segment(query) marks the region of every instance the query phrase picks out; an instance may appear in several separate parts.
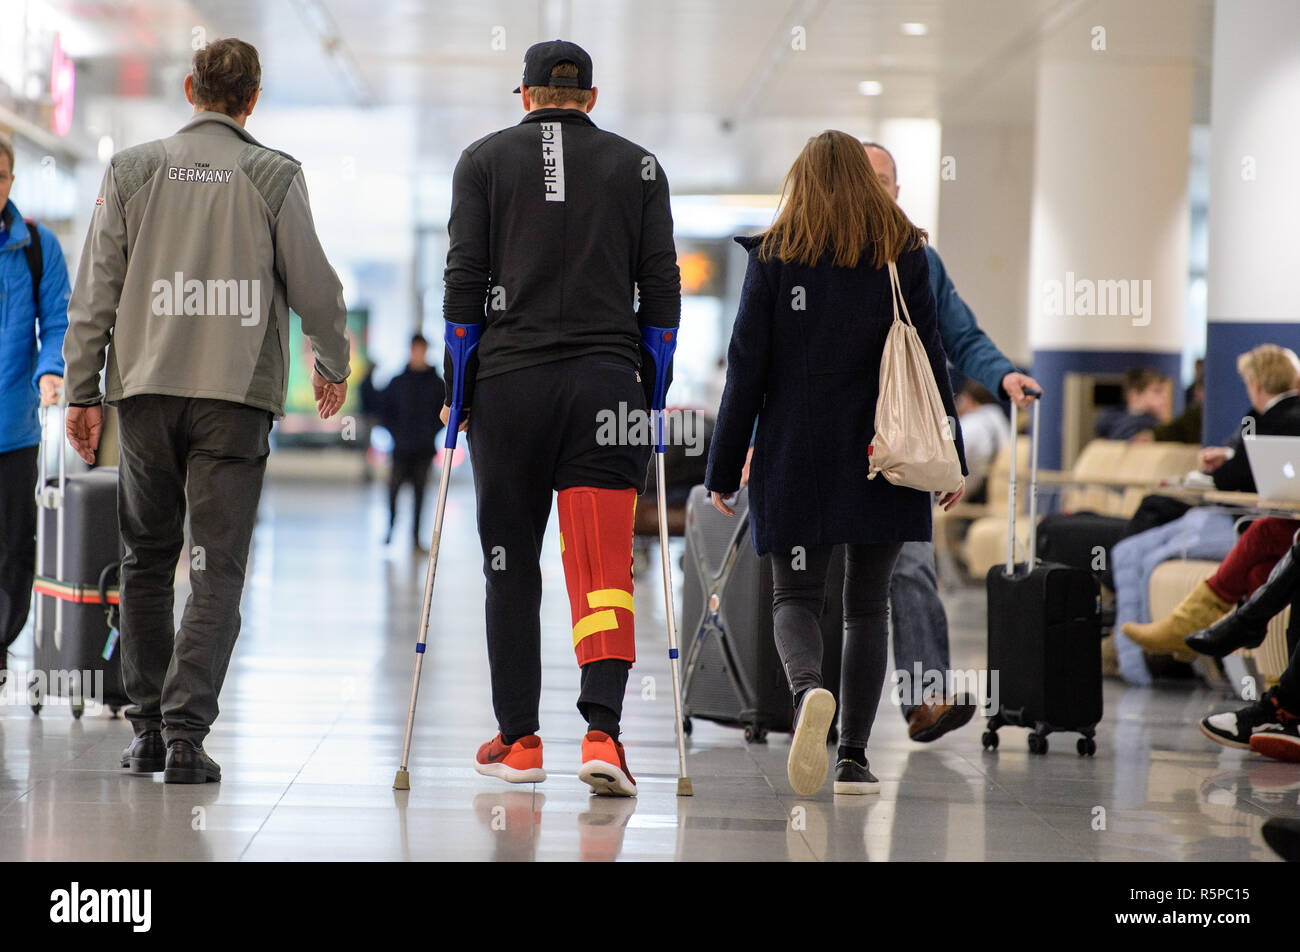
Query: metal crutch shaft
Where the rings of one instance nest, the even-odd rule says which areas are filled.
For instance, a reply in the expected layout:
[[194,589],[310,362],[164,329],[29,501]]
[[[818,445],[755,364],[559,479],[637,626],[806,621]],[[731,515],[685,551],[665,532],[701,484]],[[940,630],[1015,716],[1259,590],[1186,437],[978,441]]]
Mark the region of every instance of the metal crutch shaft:
[[416,660],[414,668],[400,765],[396,773],[393,790],[410,790],[409,761],[423,660],[426,648],[432,598],[451,472],[464,403],[467,369],[470,358],[478,344],[483,329],[481,324],[459,324],[448,321],[446,325],[445,344],[452,359],[453,375],[443,461],[433,535],[429,554],[420,625],[416,646]]
[[667,523],[666,488],[664,458],[667,434],[664,410],[668,385],[668,375],[677,341],[676,328],[645,326],[642,330],[641,345],[653,358],[655,378],[650,408],[655,414],[656,493],[670,666],[673,694],[676,742],[679,762],[677,796],[693,796],[693,790],[686,766],[684,729],[679,671],[679,660]]

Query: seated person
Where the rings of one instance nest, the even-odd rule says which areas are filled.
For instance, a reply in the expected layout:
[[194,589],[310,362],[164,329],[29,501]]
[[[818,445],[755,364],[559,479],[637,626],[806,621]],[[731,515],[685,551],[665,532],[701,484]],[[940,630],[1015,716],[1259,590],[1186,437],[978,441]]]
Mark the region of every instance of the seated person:
[[1300,544],[1293,544],[1265,583],[1234,612],[1208,628],[1187,637],[1187,645],[1215,657],[1222,657],[1241,647],[1255,647],[1262,643],[1269,621],[1290,603],[1292,609],[1287,638],[1291,649],[1290,660],[1277,685],[1264,693],[1259,699],[1233,711],[1210,715],[1200,721],[1200,730],[1210,740],[1228,747],[1251,750],[1277,760],[1300,762],[1300,597]]
[[1172,418],[1172,382],[1168,376],[1148,368],[1133,368],[1125,373],[1123,387],[1125,408],[1109,408],[1098,415],[1094,428],[1094,436],[1101,439],[1128,440],[1158,425],[1169,422]]
[[[1148,684],[1151,679],[1142,651],[1158,654],[1171,653],[1180,660],[1193,660],[1194,654],[1183,645],[1174,646],[1136,625],[1149,620],[1148,586],[1151,573],[1159,563],[1171,558],[1223,560],[1235,545],[1234,515],[1227,510],[1205,506],[1192,508],[1173,521],[1123,539],[1114,545],[1111,562],[1116,594],[1116,647],[1122,676],[1131,683]],[[1253,492],[1255,486],[1243,448],[1242,432],[1263,435],[1300,435],[1300,397],[1295,390],[1300,371],[1300,360],[1293,351],[1268,343],[1240,356],[1237,364],[1253,408],[1243,419],[1242,429],[1226,447],[1207,447],[1198,455],[1202,473],[1207,473],[1217,489]]]
[[1182,413],[1168,423],[1159,424],[1149,429],[1138,432],[1131,440],[1138,442],[1149,442],[1200,443],[1202,438],[1204,391],[1204,359],[1198,359],[1195,364],[1195,374],[1193,382],[1187,389],[1185,396],[1185,407]]
[[[1166,519],[1151,519],[1154,513],[1144,512],[1142,520],[1131,524],[1128,519],[1085,511],[1049,514],[1041,521],[1038,530],[1038,550],[1045,559],[1092,570],[1106,587],[1113,587],[1109,565],[1109,550],[1119,539],[1170,520],[1186,511],[1186,505],[1178,504]],[[1129,424],[1142,425],[1168,410],[1169,380],[1153,371],[1133,370],[1126,375],[1126,394],[1132,407],[1139,410],[1139,419],[1120,411],[1110,411],[1097,422],[1099,438],[1123,438],[1133,442],[1199,442],[1201,438],[1201,403],[1203,399],[1202,363],[1198,361],[1198,376],[1188,391],[1189,402],[1182,415],[1167,423],[1155,423],[1133,432]],[[1099,550],[1108,553],[1105,560],[1096,558]],[[1102,436],[1101,430],[1113,435]]]
[[1231,612],[1236,604],[1249,596],[1264,583],[1282,558],[1288,554],[1300,525],[1300,521],[1284,518],[1268,517],[1254,520],[1242,534],[1214,574],[1191,591],[1167,617],[1149,624],[1134,624],[1125,632],[1154,653],[1169,653],[1182,648],[1184,640],[1193,633],[1210,626]]
[[965,444],[967,462],[970,473],[966,480],[966,499],[970,502],[983,502],[986,498],[986,479],[996,457],[1009,440],[1009,421],[995,397],[984,386],[969,378],[957,395],[955,403]]

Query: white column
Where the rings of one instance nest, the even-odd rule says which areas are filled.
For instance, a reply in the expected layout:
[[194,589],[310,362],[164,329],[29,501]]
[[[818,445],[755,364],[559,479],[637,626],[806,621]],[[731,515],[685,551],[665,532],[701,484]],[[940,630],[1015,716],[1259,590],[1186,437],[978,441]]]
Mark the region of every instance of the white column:
[[1209,240],[1207,279],[1206,441],[1220,443],[1240,422],[1247,400],[1235,367],[1237,355],[1263,342],[1277,343],[1300,352],[1300,295],[1295,284],[1300,267],[1300,244],[1295,231],[1300,208],[1300,124],[1300,5],[1293,0],[1216,0],[1212,68]]
[[1107,0],[1091,5],[1062,25],[1043,47],[1038,76],[1028,298],[1029,328],[1034,374],[1047,389],[1041,447],[1043,466],[1061,465],[1062,389],[1066,373],[1118,373],[1134,365],[1150,366],[1177,377],[1183,345],[1188,263],[1187,181],[1194,63],[1191,43],[1167,37],[1185,27],[1186,5],[1178,0],[1149,0],[1140,5]]

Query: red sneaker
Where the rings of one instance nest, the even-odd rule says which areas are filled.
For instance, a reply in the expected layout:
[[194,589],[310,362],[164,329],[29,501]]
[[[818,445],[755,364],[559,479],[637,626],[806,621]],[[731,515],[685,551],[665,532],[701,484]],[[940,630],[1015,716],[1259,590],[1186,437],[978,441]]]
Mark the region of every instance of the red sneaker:
[[476,758],[475,768],[478,773],[498,778],[511,783],[532,783],[544,781],[547,776],[542,766],[543,752],[541,739],[535,734],[524,736],[511,745],[505,745],[502,734],[498,733],[493,739],[479,748]]
[[591,793],[601,796],[618,796],[627,797],[636,796],[637,788],[636,783],[627,767],[623,745],[614,740],[604,731],[589,731],[584,737],[582,745],[582,756],[583,762],[578,775],[580,780],[589,785]]

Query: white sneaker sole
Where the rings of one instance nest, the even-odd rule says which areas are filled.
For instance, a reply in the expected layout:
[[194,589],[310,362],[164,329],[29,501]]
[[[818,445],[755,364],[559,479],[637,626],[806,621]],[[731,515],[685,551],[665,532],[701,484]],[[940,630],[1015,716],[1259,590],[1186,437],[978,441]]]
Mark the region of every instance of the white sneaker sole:
[[827,689],[811,689],[804,698],[788,756],[787,770],[788,780],[798,796],[812,796],[823,786],[829,769],[827,745],[828,732],[835,714],[836,706],[834,697]]
[[1243,743],[1215,733],[1206,727],[1203,722],[1198,722],[1198,727],[1200,731],[1205,737],[1219,745],[1233,749],[1244,750],[1250,750],[1249,742]]
[[579,779],[588,785],[591,793],[600,796],[633,797],[637,795],[637,787],[618,766],[601,760],[593,760],[583,763],[578,774]]
[[503,763],[483,764],[476,762],[475,769],[479,774],[518,784],[527,783],[538,783],[546,780],[546,774],[544,768],[532,768],[524,770],[513,768]]
[[879,794],[881,789],[880,783],[835,781],[834,786],[834,795],[868,795]]

